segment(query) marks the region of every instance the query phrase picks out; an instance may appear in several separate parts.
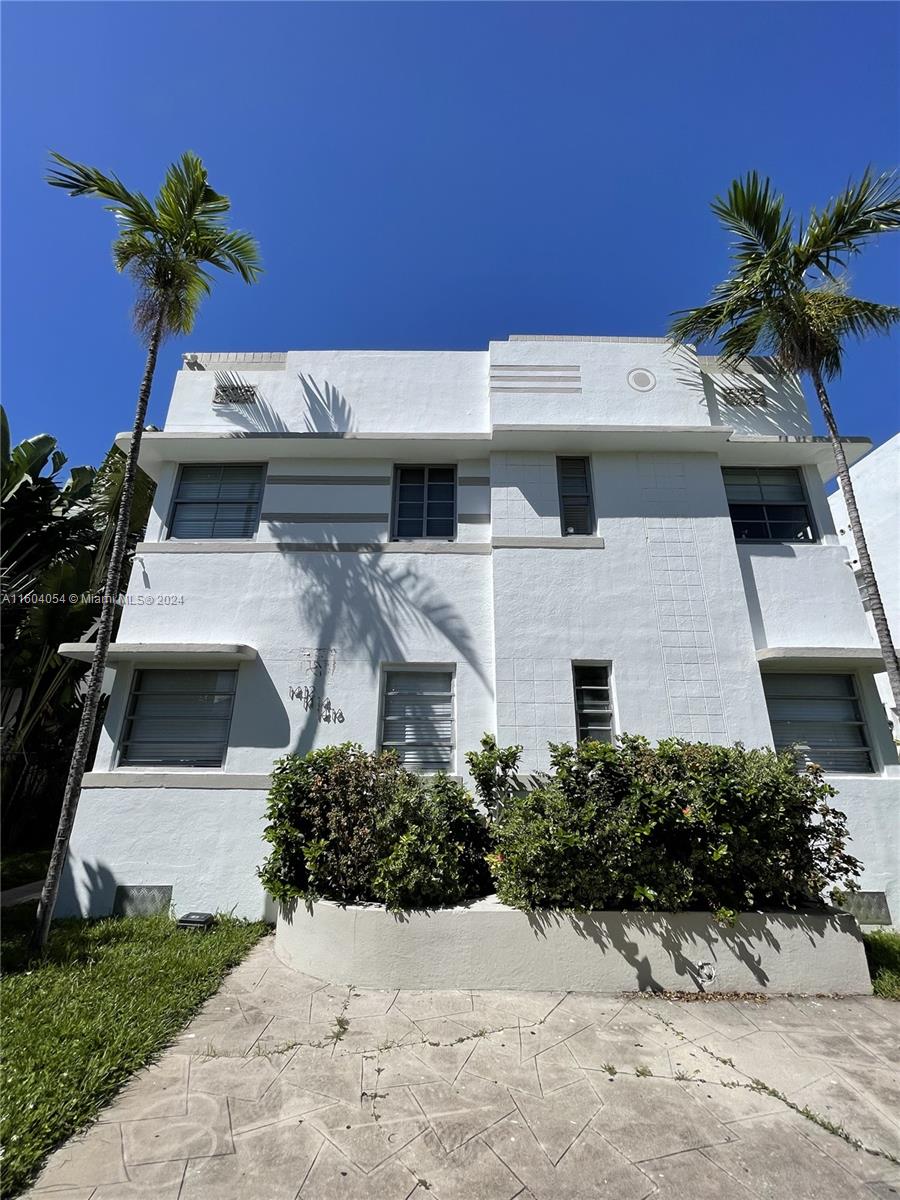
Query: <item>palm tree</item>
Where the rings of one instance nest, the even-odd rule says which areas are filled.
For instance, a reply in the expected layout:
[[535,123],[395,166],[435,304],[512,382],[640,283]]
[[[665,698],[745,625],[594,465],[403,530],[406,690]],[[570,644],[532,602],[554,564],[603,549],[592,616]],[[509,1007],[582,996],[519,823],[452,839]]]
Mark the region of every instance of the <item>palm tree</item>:
[[702,342],[719,339],[724,363],[736,366],[755,353],[770,353],[785,370],[810,377],[825,420],[858,557],[863,594],[868,599],[897,712],[900,702],[900,669],[858,511],[851,478],[825,382],[840,375],[845,341],[888,331],[900,321],[900,309],[850,295],[846,262],[878,234],[900,229],[900,182],[895,172],[875,176],[868,168],[859,183],[851,183],[821,211],[813,210],[806,223],[796,221],[770,183],[753,172],[733,182],[726,196],[718,198],[710,205],[723,226],[734,234],[731,275],[714,288],[708,304],[674,314],[669,335],[677,342]]
[[231,202],[209,186],[205,167],[197,156],[187,151],[178,163],[170,165],[156,200],[152,202],[142,193],[130,190],[117,178],[53,153],[48,182],[73,196],[94,195],[106,201],[120,228],[112,247],[115,269],[129,272],[137,287],[134,327],[148,349],[139,392],[109,561],[94,653],[86,684],[84,702],[47,875],[37,912],[31,947],[44,950],[56,900],[100,702],[101,687],[115,614],[130,519],[138,455],[159,347],[166,336],[191,332],[201,300],[210,293],[212,277],[207,267],[238,275],[246,284],[254,283],[262,269],[257,242],[249,233],[229,230],[224,222]]

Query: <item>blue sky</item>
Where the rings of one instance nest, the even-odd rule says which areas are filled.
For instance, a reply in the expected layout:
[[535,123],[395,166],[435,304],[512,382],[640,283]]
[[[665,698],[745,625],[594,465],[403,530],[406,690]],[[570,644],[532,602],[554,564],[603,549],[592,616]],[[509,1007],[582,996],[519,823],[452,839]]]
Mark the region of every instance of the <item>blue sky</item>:
[[[897,6],[882,3],[494,4],[8,3],[3,8],[4,397],[16,439],[44,430],[55,433],[73,463],[99,461],[115,431],[129,427],[144,354],[129,330],[130,285],[111,268],[112,220],[95,200],[72,200],[43,182],[48,148],[119,174],[131,186],[154,192],[168,163],[189,147],[204,157],[214,187],[232,196],[235,222],[256,233],[268,271],[255,289],[224,278],[203,309],[193,336],[166,346],[157,373],[149,420],[161,425],[179,355],[186,350],[420,347],[479,348],[514,331],[662,335],[671,310],[701,302],[726,267],[726,238],[707,209],[710,198],[751,167],[772,176],[796,210],[823,202],[868,164],[892,167],[900,144]],[[832,396],[844,431],[884,441],[900,426],[897,336],[852,348]],[[894,234],[856,262],[852,284],[860,294],[900,305],[900,236]]]

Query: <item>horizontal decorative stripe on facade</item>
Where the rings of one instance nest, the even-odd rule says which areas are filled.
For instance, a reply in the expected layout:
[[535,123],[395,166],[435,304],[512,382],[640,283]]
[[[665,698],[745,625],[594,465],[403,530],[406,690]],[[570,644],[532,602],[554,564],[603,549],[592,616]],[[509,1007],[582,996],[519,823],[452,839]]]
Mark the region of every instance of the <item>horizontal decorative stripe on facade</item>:
[[490,368],[490,392],[494,394],[511,392],[529,394],[561,393],[582,394],[580,365],[566,364],[529,364],[492,364]]
[[262,520],[291,523],[387,523],[389,519],[389,513],[354,513],[278,512],[264,512],[261,516]]
[[266,482],[271,485],[309,485],[364,486],[389,486],[392,482],[391,476],[337,475],[280,475],[269,475]]

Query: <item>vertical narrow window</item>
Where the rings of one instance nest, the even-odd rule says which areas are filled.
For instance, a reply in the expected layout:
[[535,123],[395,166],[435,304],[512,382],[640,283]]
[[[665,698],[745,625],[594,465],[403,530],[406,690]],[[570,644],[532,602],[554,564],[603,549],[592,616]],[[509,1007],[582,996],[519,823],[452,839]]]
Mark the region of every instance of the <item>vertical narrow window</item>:
[[395,539],[411,539],[422,538],[451,539],[455,536],[456,514],[456,479],[454,466],[426,465],[422,466],[397,466],[395,476],[395,504],[393,535]]
[[817,763],[828,773],[872,773],[874,769],[855,680],[852,675],[840,674],[770,672],[763,675],[763,684],[775,747],[779,750],[795,747],[800,761]]
[[590,459],[586,457],[563,457],[557,459],[561,522],[561,529],[563,536],[574,535],[591,535],[594,531],[594,523],[590,469]]
[[739,468],[724,467],[723,476],[733,529],[737,540],[785,542],[809,542],[815,540],[815,532],[804,486],[799,469]]
[[609,743],[613,742],[613,731],[609,671],[608,666],[577,665],[573,667],[577,732],[578,741],[595,740]]
[[237,676],[236,670],[189,670],[147,669],[136,672],[125,720],[120,761],[124,765],[170,765],[204,767],[220,767],[223,763],[227,747]]
[[382,748],[396,751],[402,763],[410,769],[426,772],[447,771],[451,768],[453,749],[453,720],[452,673],[433,671],[387,671],[384,677]]
[[263,465],[227,464],[198,464],[181,466],[174,500],[168,537],[174,539],[248,539],[254,537],[258,527],[260,504],[263,489],[264,469]]

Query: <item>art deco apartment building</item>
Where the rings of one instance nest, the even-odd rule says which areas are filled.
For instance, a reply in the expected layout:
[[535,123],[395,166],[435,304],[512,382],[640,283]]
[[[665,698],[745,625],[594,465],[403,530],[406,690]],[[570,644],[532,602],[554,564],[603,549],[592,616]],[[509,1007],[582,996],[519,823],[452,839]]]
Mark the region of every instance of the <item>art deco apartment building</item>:
[[[256,874],[269,773],[275,756],[341,741],[393,747],[412,768],[466,776],[465,754],[487,730],[523,746],[526,769],[547,765],[547,742],[632,733],[759,746],[798,744],[829,772],[865,868],[863,887],[900,920],[900,770],[874,674],[884,668],[823,488],[833,466],[828,441],[813,435],[800,386],[760,359],[737,374],[657,338],[525,336],[492,343],[486,351],[313,351],[185,355],[163,430],[144,435],[141,462],[158,483],[153,515],[137,554],[112,661],[116,677],[93,769],[85,778],[60,910],[107,914],[151,893],[186,908],[262,915],[267,903]],[[870,448],[866,438],[846,439],[851,462]]]

